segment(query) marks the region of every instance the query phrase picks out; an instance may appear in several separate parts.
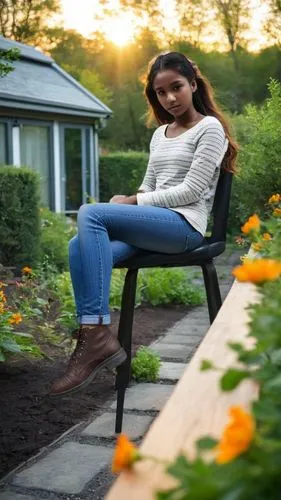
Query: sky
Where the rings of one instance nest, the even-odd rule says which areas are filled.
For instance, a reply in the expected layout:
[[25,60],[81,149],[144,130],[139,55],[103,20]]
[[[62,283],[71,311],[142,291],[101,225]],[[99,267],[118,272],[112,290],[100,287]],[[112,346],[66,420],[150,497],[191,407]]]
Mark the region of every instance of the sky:
[[[65,28],[69,28],[74,29],[86,36],[92,32],[99,29],[105,32],[106,37],[118,45],[124,45],[132,40],[138,25],[138,19],[123,12],[118,11],[118,18],[116,15],[110,20],[103,22],[97,19],[100,12],[99,3],[94,0],[66,0],[62,0],[62,15]],[[260,0],[251,0],[253,11],[253,15],[251,23],[251,29],[248,34],[249,42],[248,50],[257,51],[261,46],[266,44],[265,38],[261,31],[261,23],[266,13],[266,4]],[[161,0],[162,9],[165,11],[166,28],[172,31],[176,29],[177,23],[173,6],[174,4],[173,0]],[[114,11],[118,6],[118,0],[111,0],[111,6]],[[217,35],[218,34],[214,33],[214,43]],[[212,43],[212,39],[207,41]],[[79,9],[76,8],[79,4]]]

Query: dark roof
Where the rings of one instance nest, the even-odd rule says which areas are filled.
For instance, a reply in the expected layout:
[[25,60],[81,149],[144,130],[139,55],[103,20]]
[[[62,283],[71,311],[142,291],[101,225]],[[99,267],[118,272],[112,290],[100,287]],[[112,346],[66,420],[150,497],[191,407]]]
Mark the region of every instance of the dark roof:
[[0,36],[0,49],[18,48],[21,52],[20,59],[13,64],[15,69],[3,78],[0,79],[0,106],[12,108],[33,110],[71,115],[85,116],[90,117],[104,117],[112,114],[111,110],[91,93],[55,63],[53,59],[47,56],[30,46],[26,45],[6,39]]

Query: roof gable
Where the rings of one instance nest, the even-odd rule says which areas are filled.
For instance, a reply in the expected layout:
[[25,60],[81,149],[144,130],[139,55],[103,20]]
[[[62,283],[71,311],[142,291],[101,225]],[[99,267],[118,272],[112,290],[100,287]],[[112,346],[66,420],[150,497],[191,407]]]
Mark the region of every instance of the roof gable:
[[0,37],[0,48],[6,50],[13,48],[18,48],[21,52],[20,59],[13,63],[15,69],[3,78],[0,82],[0,101],[2,106],[13,107],[13,102],[15,103],[15,107],[19,108],[19,102],[23,104],[32,103],[31,108],[36,110],[36,104],[39,106],[41,111],[44,106],[46,113],[51,106],[53,111],[54,106],[60,108],[60,112],[64,112],[70,114],[71,110],[75,110],[75,114],[91,116],[107,116],[111,114],[111,110],[90,92],[55,63],[53,59],[43,54],[32,47]]

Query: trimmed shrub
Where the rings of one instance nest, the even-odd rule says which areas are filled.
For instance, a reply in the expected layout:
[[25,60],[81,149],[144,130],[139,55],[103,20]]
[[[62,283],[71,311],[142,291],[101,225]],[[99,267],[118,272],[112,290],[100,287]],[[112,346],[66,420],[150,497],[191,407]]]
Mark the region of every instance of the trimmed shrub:
[[127,195],[134,194],[137,190],[141,183],[145,173],[148,161],[148,153],[142,152],[119,152],[115,153],[111,153],[100,157],[100,201],[104,202],[108,202],[111,197],[116,194],[123,194]]
[[39,179],[37,174],[31,170],[26,168],[17,168],[13,166],[0,166],[0,261],[3,265],[21,267],[25,265],[33,266],[38,259],[39,253],[40,225],[39,214]]

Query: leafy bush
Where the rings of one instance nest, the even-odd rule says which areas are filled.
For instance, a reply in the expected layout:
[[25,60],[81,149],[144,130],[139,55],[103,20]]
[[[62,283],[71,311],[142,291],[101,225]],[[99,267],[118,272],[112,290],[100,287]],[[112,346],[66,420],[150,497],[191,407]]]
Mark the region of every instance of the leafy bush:
[[118,152],[114,153],[111,153],[105,156],[101,156],[100,161],[100,200],[103,202],[108,202],[111,197],[116,194],[122,194],[129,195],[136,192],[142,181],[147,166],[148,158],[148,154],[144,152]]
[[40,355],[40,349],[34,343],[32,335],[24,332],[20,332],[17,327],[23,320],[22,314],[16,309],[16,310],[9,304],[3,288],[4,284],[0,282],[0,362],[6,361],[6,360],[11,354],[26,352],[35,355]]
[[241,146],[238,165],[240,172],[234,177],[229,223],[230,231],[235,231],[239,230],[243,220],[253,213],[264,214],[264,200],[269,197],[270,193],[281,191],[281,143],[280,139],[281,133],[281,83],[273,80],[268,84],[270,96],[261,107],[250,105],[246,107],[244,116],[234,117],[233,122],[236,132],[237,138]]
[[[148,303],[154,306],[175,303],[195,306],[203,303],[205,299],[205,294],[203,288],[192,283],[186,271],[181,268],[165,269],[152,268],[154,269],[143,269],[139,271],[137,286],[136,301],[136,305],[143,303]],[[112,274],[110,298],[110,307],[117,310],[121,308],[121,304],[122,292],[126,271],[125,269],[114,269]]]
[[159,372],[161,364],[160,357],[156,354],[150,349],[144,346],[140,346],[137,351],[135,356],[132,360],[132,373],[133,377],[137,380],[149,382],[155,382],[159,376]]
[[39,216],[39,180],[37,174],[29,169],[25,168],[17,168],[13,166],[0,166],[0,262],[4,265],[21,267],[27,264],[32,265],[38,260],[39,252],[40,227]]
[[68,330],[73,330],[77,325],[74,297],[74,296],[69,272],[65,272],[57,276],[55,287],[55,291],[60,301],[60,311],[59,322],[62,326]]
[[41,224],[40,255],[41,261],[47,257],[49,265],[52,265],[56,267],[58,271],[65,271],[68,267],[68,243],[70,239],[76,232],[73,225],[69,219],[67,219],[65,215],[52,212],[46,208],[40,208]]
[[153,305],[156,305],[172,303],[195,306],[203,303],[205,298],[205,294],[202,287],[193,284],[189,278],[186,270],[179,268],[160,268],[140,270],[140,291],[143,302],[148,302]]

